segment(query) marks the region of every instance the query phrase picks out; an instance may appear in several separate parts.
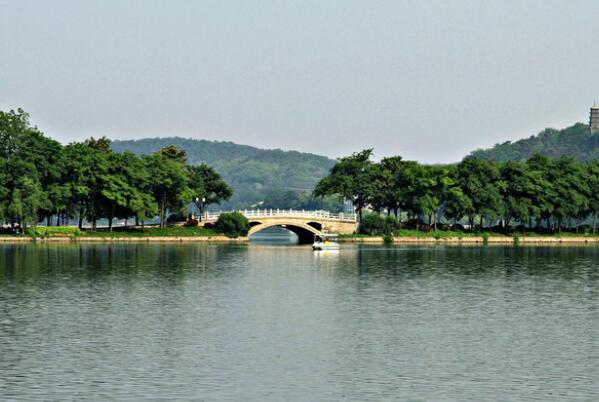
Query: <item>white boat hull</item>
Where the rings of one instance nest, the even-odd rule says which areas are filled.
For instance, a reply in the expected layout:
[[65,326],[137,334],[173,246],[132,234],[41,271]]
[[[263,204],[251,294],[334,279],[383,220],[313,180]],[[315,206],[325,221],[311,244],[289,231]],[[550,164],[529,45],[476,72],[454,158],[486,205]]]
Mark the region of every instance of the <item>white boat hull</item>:
[[337,244],[314,244],[313,246],[313,250],[317,251],[324,250],[337,250],[339,249],[339,245]]

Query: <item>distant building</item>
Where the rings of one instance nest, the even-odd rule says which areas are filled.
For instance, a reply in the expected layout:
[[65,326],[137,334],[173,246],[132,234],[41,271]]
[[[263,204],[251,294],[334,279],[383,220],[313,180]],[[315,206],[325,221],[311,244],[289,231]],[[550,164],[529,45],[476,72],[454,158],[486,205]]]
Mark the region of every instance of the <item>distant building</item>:
[[590,112],[590,117],[589,124],[591,133],[599,132],[599,107],[596,103],[591,107]]

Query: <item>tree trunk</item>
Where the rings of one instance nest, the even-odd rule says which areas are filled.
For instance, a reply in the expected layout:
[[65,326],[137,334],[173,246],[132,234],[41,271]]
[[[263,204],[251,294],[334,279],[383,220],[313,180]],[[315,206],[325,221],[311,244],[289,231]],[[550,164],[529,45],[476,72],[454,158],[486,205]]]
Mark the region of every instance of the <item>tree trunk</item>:
[[52,222],[50,214],[48,217],[47,215],[47,222],[46,224],[48,227],[51,226]]
[[111,215],[109,218],[109,232],[112,232],[113,218]]
[[160,228],[163,229],[164,229],[165,225],[164,219],[165,221],[165,211],[166,195],[163,195],[160,207]]
[[483,219],[484,219],[482,214],[480,217],[480,229],[482,232],[483,228],[483,221],[484,223]]
[[125,217],[124,226],[126,229],[128,225],[128,217]]
[[557,223],[558,225],[558,233],[562,234],[561,233],[562,226],[562,222],[561,218],[559,218]]
[[597,215],[595,212],[593,215],[593,222],[592,233],[595,234],[596,232],[596,223]]

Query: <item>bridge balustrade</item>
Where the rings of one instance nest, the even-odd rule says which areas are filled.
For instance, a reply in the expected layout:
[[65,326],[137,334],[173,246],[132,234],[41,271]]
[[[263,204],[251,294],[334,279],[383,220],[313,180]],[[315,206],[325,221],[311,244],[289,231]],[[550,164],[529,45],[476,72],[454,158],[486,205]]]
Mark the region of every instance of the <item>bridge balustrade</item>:
[[[321,210],[316,211],[277,209],[257,209],[253,210],[237,210],[248,218],[259,218],[282,217],[294,217],[307,218],[326,219],[337,220],[347,222],[356,222],[356,214],[352,213],[342,213],[336,214]],[[205,212],[204,219],[208,221],[213,220],[217,220],[221,213],[226,212],[233,212],[231,211],[220,211],[216,212]]]

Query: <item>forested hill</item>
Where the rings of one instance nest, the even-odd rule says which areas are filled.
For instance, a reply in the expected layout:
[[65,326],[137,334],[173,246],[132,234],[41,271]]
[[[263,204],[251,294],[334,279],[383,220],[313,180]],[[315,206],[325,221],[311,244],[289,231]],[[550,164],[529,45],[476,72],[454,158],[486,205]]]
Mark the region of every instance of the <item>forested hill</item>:
[[585,162],[599,159],[599,133],[590,134],[589,125],[578,123],[570,127],[560,130],[548,128],[536,135],[531,137],[513,142],[508,141],[497,145],[489,149],[479,149],[470,154],[483,159],[497,161],[520,160],[525,160],[537,153],[550,157],[571,156],[582,162]]
[[296,151],[268,150],[234,143],[182,138],[178,137],[168,137],[166,138],[150,138],[138,140],[116,140],[112,142],[112,149],[120,152],[129,150],[137,154],[149,154],[167,145],[174,145],[185,150],[190,163],[198,163],[203,162],[215,168],[233,188],[235,193],[231,201],[224,206],[248,207],[252,204],[264,200],[265,196],[269,191],[277,189],[288,189],[300,191],[311,191],[319,180],[328,174],[335,161],[326,157],[307,153],[301,153]]

